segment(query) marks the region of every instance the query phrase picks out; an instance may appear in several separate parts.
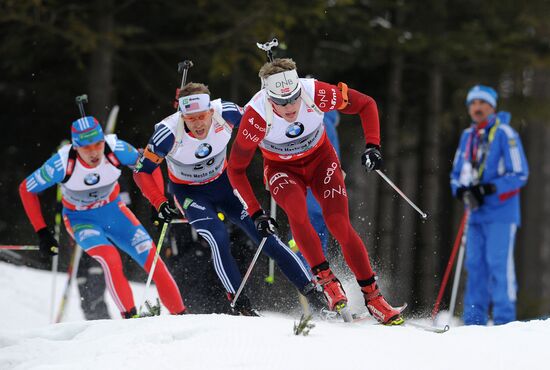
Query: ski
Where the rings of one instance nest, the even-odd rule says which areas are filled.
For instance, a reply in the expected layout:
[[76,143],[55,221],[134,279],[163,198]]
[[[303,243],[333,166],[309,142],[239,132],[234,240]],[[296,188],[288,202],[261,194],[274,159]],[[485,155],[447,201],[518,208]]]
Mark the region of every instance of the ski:
[[[375,321],[371,324],[387,326],[398,326],[411,327],[422,330],[435,333],[441,334],[447,332],[450,328],[448,324],[443,327],[439,327],[427,324],[423,324],[415,322],[409,321],[404,321],[400,324],[383,324],[377,321],[367,312],[361,313],[352,315],[353,319],[352,323],[357,323],[369,321]],[[395,307],[401,312],[408,306],[406,304],[400,307]]]
[[407,322],[409,321],[405,322],[405,326],[409,326],[435,333],[441,334],[446,332],[449,331],[450,327],[449,325],[445,325],[444,327],[439,327],[431,325],[426,324],[422,324],[413,322]]
[[430,325],[417,323],[415,322],[409,321],[405,321],[402,323],[398,325],[388,324],[383,324],[377,321],[373,324],[377,325],[388,326],[396,326],[411,327],[417,329],[423,330],[429,332],[440,334],[445,333],[451,328],[447,325],[444,327],[438,327]]

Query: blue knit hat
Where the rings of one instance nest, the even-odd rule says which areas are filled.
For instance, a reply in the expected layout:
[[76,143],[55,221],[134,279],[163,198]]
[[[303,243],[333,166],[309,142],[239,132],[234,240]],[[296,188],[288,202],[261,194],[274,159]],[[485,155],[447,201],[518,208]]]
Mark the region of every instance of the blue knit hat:
[[466,105],[469,106],[473,100],[478,99],[482,100],[486,102],[496,109],[498,96],[497,92],[492,88],[488,86],[480,85],[476,85],[470,89],[467,95],[466,101]]
[[104,140],[104,135],[101,126],[98,121],[94,117],[90,116],[86,116],[77,120],[72,123],[71,131],[72,143],[74,147],[80,147],[89,145]]

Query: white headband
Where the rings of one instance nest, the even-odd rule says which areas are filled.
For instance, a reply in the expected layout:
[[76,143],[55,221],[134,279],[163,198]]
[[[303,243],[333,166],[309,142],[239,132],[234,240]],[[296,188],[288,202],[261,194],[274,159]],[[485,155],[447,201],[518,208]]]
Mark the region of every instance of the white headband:
[[179,105],[179,110],[184,114],[190,114],[205,111],[210,108],[210,96],[207,94],[195,94],[193,95],[185,96],[178,99]]
[[299,78],[296,69],[287,71],[281,72],[271,75],[264,79],[264,86],[269,96],[277,98],[285,98],[293,96],[300,88]]

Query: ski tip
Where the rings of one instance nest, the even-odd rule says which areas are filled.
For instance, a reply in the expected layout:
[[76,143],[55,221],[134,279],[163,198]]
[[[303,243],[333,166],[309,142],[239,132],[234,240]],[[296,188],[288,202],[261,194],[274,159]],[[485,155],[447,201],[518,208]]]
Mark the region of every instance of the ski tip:
[[406,302],[404,302],[401,306],[397,307],[394,307],[401,313],[408,307],[408,303]]

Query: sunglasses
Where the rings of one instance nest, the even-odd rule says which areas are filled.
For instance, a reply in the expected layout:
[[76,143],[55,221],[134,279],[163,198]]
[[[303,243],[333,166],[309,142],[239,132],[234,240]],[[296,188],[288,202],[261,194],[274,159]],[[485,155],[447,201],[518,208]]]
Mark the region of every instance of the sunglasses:
[[184,120],[187,122],[193,122],[205,120],[209,116],[210,112],[211,111],[206,111],[204,112],[203,112],[195,114],[183,115]]
[[301,89],[295,96],[288,98],[278,98],[270,96],[269,97],[270,100],[274,103],[279,106],[286,106],[286,105],[295,103],[301,96]]

